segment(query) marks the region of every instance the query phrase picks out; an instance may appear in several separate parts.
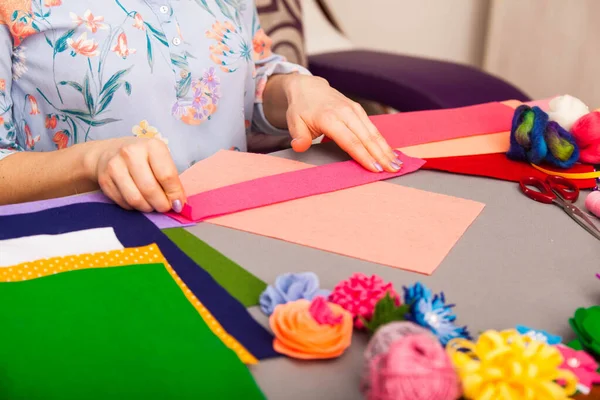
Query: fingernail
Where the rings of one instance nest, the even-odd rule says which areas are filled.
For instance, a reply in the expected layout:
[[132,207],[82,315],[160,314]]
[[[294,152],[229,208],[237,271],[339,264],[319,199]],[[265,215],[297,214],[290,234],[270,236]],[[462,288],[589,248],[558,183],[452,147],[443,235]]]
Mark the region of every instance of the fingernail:
[[399,165],[403,165],[403,163],[399,158],[395,158],[394,162]]
[[174,200],[172,204],[172,207],[173,211],[177,213],[181,213],[183,208],[182,203],[180,200]]
[[401,164],[399,164],[396,162],[391,162],[390,164],[392,168],[393,169],[397,171],[398,170],[401,168]]
[[380,172],[383,172],[383,168],[382,167],[378,162],[374,162],[373,164],[376,169]]

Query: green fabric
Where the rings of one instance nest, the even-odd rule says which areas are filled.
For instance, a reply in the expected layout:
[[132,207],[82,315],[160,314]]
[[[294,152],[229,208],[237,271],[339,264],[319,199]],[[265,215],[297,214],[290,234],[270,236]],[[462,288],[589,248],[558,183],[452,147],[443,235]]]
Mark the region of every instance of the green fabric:
[[85,400],[218,399],[264,399],[263,395],[244,364],[213,334],[162,264],[153,264],[73,271],[22,282],[0,283],[0,394],[0,400]]
[[258,305],[260,294],[266,289],[267,284],[229,259],[189,232],[181,228],[165,229],[163,231],[177,246],[207,272],[224,288],[235,298],[247,307]]

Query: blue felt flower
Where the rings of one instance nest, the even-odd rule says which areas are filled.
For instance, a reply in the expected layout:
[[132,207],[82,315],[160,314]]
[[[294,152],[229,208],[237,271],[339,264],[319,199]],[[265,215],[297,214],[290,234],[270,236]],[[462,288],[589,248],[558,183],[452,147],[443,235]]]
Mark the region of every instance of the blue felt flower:
[[457,338],[464,338],[469,339],[470,337],[467,327],[459,327],[455,325],[456,315],[453,314],[451,309],[455,306],[445,304],[445,297],[443,293],[432,295],[432,291],[417,281],[417,283],[409,288],[404,287],[404,303],[410,306],[410,308],[407,319],[432,331],[444,346],[452,339]]
[[532,339],[552,345],[556,345],[562,343],[562,338],[557,335],[553,335],[545,331],[541,330],[537,330],[521,325],[517,325],[516,328],[519,334],[531,337]]
[[278,276],[273,286],[269,285],[260,296],[259,301],[261,309],[267,316],[271,315],[277,305],[283,304],[301,299],[311,300],[317,296],[328,297],[330,291],[319,289],[319,280],[316,274],[309,272],[301,273],[289,273]]

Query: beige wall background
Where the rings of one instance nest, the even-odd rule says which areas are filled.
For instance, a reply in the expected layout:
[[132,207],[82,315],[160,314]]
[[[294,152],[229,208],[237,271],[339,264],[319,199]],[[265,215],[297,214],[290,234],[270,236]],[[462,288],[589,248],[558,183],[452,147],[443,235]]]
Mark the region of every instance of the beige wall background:
[[476,66],[505,79],[519,87],[535,99],[568,93],[581,98],[592,108],[600,107],[600,38],[600,0],[329,0],[325,0],[346,37],[340,35],[330,28],[313,0],[302,0],[306,19],[307,49],[310,54],[352,48],[366,48],[452,61]]

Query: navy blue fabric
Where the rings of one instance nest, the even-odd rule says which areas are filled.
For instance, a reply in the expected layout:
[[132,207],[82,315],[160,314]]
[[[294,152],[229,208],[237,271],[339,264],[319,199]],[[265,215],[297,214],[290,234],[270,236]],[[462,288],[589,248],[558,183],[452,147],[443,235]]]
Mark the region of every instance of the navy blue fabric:
[[201,268],[183,252],[151,222],[140,213],[127,211],[113,204],[87,203],[66,206],[33,213],[0,217],[0,240],[43,234],[57,234],[102,227],[112,227],[121,243],[126,247],[138,247],[156,243],[165,257],[180,277],[194,294],[221,324],[226,331],[235,338],[258,359],[280,356],[273,349],[273,336],[252,318],[243,305],[234,298],[211,277],[206,271]]

